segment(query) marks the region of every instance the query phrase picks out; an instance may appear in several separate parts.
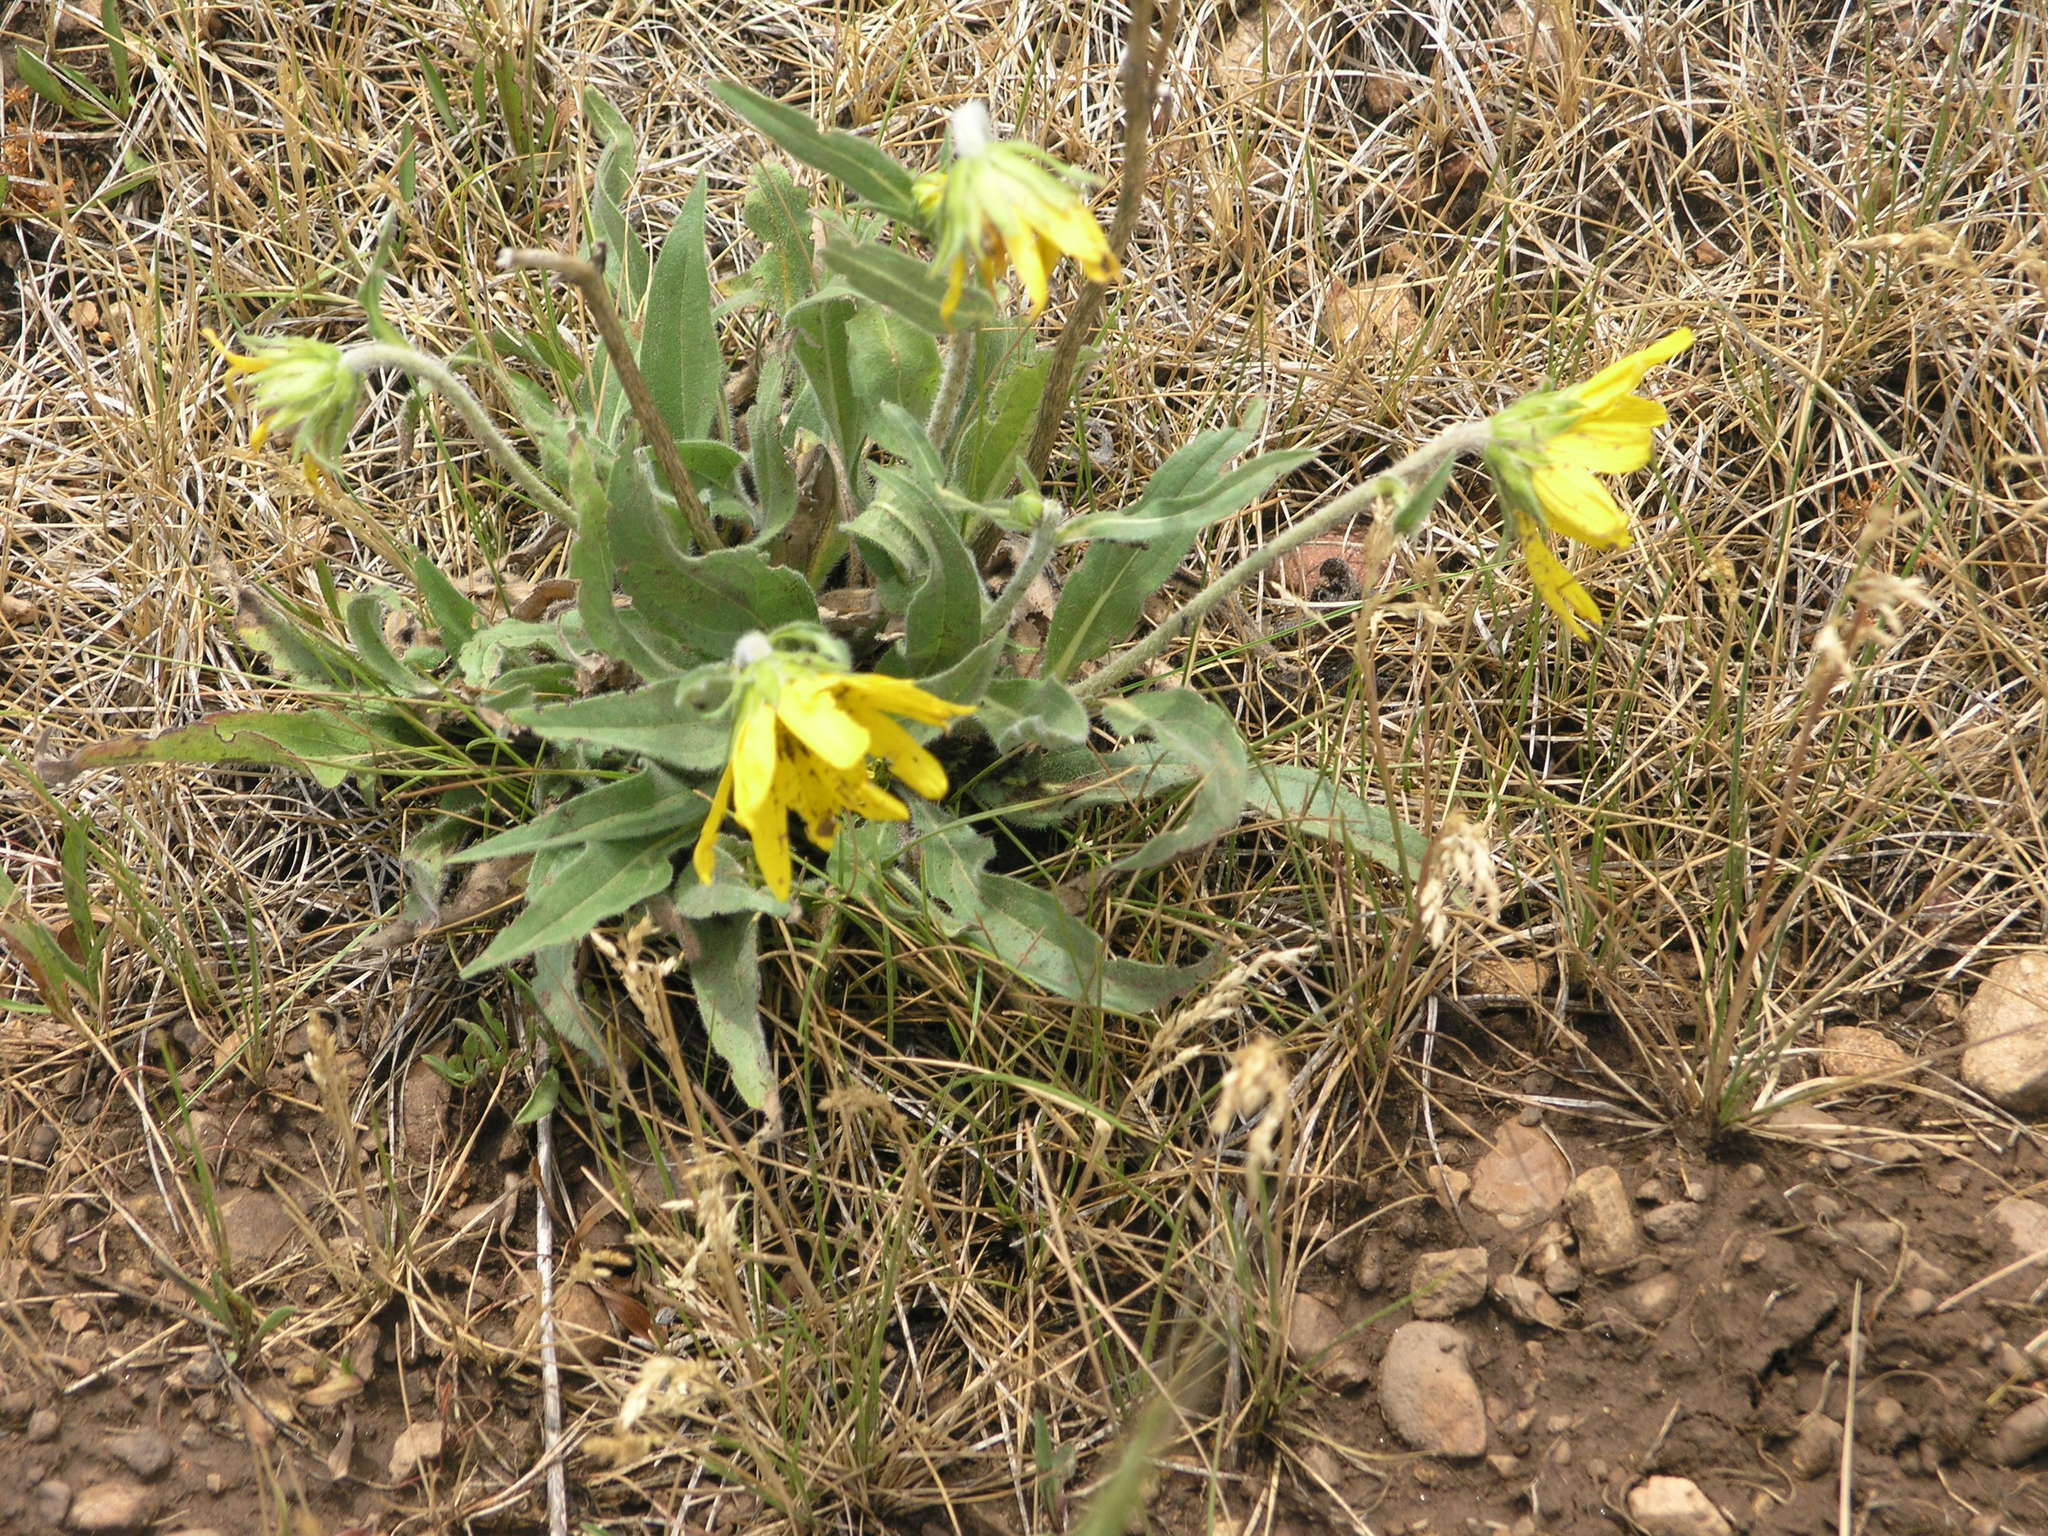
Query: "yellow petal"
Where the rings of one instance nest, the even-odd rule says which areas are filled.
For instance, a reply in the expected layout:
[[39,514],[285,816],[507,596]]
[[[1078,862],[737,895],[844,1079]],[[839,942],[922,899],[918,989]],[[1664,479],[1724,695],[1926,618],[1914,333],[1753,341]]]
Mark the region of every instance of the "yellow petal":
[[1545,464],[1532,467],[1530,478],[1543,521],[1550,530],[1596,547],[1622,547],[1632,542],[1627,518],[1606,485],[1582,468]]
[[716,842],[730,809],[734,773],[729,762],[716,787],[711,806],[694,852],[694,866],[701,883],[709,883],[715,878]]
[[988,217],[999,232],[1013,268],[1030,299],[1031,313],[1035,316],[1043,311],[1049,301],[1049,277],[1035,229],[1013,203],[988,208]]
[[842,770],[859,767],[870,753],[868,732],[844,709],[835,691],[840,680],[832,675],[818,674],[786,680],[774,708],[782,723],[795,737],[832,767]]
[[1568,392],[1585,407],[1596,410],[1635,390],[1649,370],[1666,362],[1691,346],[1696,338],[1690,328],[1680,328],[1642,349],[1612,363],[1589,379],[1571,388]]
[[764,802],[772,795],[778,770],[776,711],[757,695],[742,699],[740,719],[734,733],[728,769],[733,781],[732,802],[736,817],[749,828]]
[[875,673],[845,674],[836,679],[836,686],[845,702],[903,717],[926,725],[944,725],[957,718],[973,713],[974,707],[942,699],[908,680]]
[[1630,395],[1616,405],[1631,403],[1653,407],[1657,414],[1654,423],[1619,414],[1614,407],[1590,417],[1545,442],[1539,450],[1544,458],[1553,463],[1605,474],[1624,474],[1643,468],[1651,458],[1653,447],[1652,427],[1667,419],[1662,407]]
[[792,884],[792,861],[788,828],[788,786],[785,778],[778,774],[770,779],[760,800],[750,809],[736,805],[733,813],[749,833],[763,880],[780,898],[788,899]]
[[1522,548],[1534,588],[1545,605],[1562,620],[1577,638],[1587,638],[1590,632],[1582,620],[1597,624],[1603,620],[1602,612],[1581,583],[1567,571],[1539,537],[1524,538]]

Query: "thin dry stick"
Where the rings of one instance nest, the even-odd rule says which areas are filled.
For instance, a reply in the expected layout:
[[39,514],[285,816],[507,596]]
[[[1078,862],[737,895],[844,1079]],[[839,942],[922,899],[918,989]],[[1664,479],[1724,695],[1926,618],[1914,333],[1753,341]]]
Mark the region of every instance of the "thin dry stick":
[[[1152,44],[1154,0],[1132,0],[1120,88],[1125,111],[1123,165],[1117,206],[1108,235],[1110,251],[1120,260],[1126,250],[1140,212],[1148,162],[1157,71],[1154,58],[1163,59],[1178,23],[1180,0],[1170,0],[1162,21],[1156,54]],[[1026,459],[1033,477],[1042,477],[1060,426],[1081,348],[1094,329],[1108,290],[1106,284],[1085,283],[1054,348]]]
[[1859,1278],[1854,1287],[1847,1353],[1846,1390],[1838,1488],[1838,1536],[1852,1536],[1851,1510],[1856,1398],[1862,1346],[1860,1327],[1862,1282]]
[[661,472],[684,515],[699,551],[709,551],[723,546],[707,508],[697,496],[679,452],[637,362],[634,346],[599,268],[588,260],[541,249],[508,249],[500,253],[497,264],[501,270],[546,269],[577,290],[590,312]]
[[[552,1109],[536,1120],[536,1261],[539,1301],[539,1333],[543,1394],[543,1456],[547,1463],[546,1481],[550,1536],[569,1536],[565,1457],[561,1453],[563,1421],[559,1360],[555,1322],[554,1233],[549,1195],[555,1181]],[[549,1061],[547,1041],[540,1032],[529,1029],[522,1013],[518,1025],[523,1042],[534,1051],[530,1077],[535,1088],[544,1080]]]

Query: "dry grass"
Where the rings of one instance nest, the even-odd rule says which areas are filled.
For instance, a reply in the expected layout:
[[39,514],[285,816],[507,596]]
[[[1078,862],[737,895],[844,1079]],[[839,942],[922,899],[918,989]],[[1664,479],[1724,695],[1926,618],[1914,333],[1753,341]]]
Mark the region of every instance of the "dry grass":
[[[1634,482],[1640,541],[1583,567],[1612,618],[1589,646],[1531,615],[1484,496],[1448,503],[1364,615],[1264,589],[1190,657],[1276,756],[1338,765],[1425,828],[1456,807],[1491,824],[1509,910],[1432,950],[1398,894],[1271,829],[1092,901],[1129,952],[1171,954],[1213,941],[1263,972],[1165,1022],[1089,1019],[1029,997],[938,942],[854,911],[767,940],[789,1131],[765,1145],[620,1035],[621,1077],[578,1083],[556,1127],[572,1266],[607,1333],[651,1310],[685,1371],[618,1418],[643,1369],[632,1355],[570,1376],[578,1507],[629,1528],[853,1529],[974,1503],[1050,1529],[1132,1408],[1185,1368],[1172,1467],[1199,1477],[1219,1518],[1256,1503],[1235,1470],[1254,1444],[1293,1458],[1314,1443],[1270,1324],[1307,1257],[1416,1191],[1415,1035],[1466,962],[1492,952],[1562,963],[1518,1037],[1444,1036],[1432,1071],[1499,1085],[1537,1068],[1639,1124],[1701,1115],[1712,1031],[1737,1032],[1747,1093],[1792,1086],[1819,1022],[1899,1017],[1933,1056],[1952,1044],[1929,1004],[2048,926],[2048,459],[2045,24],[2024,4],[1392,5],[1344,0],[1236,20],[1219,4],[1185,6],[1171,46],[1149,197],[1082,429],[1105,503],[1190,434],[1270,399],[1269,437],[1320,446],[1317,464],[1204,552],[1212,565],[1427,432],[1689,322],[1703,341],[1657,382],[1675,418],[1659,470]],[[26,1276],[51,1253],[149,1288],[166,1326],[140,1364],[167,1370],[236,1342],[245,1399],[300,1399],[286,1437],[325,1457],[338,1427],[303,1395],[378,1328],[405,1363],[375,1389],[384,1412],[466,1425],[426,1477],[380,1497],[426,1526],[534,1518],[540,1449],[523,1436],[535,1353],[517,1318],[535,1233],[516,1070],[447,1099],[416,1063],[494,997],[456,986],[445,952],[393,957],[353,944],[396,901],[395,818],[285,779],[136,773],[47,792],[32,769],[39,742],[150,729],[277,696],[233,640],[224,577],[308,596],[323,561],[346,587],[421,546],[454,571],[484,568],[526,537],[462,438],[399,431],[394,397],[358,432],[346,497],[245,452],[200,329],[354,335],[350,295],[416,135],[419,194],[401,209],[390,318],[432,347],[553,300],[490,271],[498,247],[569,242],[594,160],[574,106],[585,85],[617,100],[643,137],[636,213],[659,231],[698,175],[710,178],[716,269],[745,261],[737,198],[757,149],[702,89],[730,75],[927,158],[950,103],[984,94],[1002,123],[1109,174],[1121,35],[1110,7],[904,0],[871,7],[559,7],[539,32],[504,7],[220,5],[131,17],[137,102],[122,124],[80,122],[8,83],[0,166],[14,175],[0,221],[0,841],[28,908],[104,958],[92,996],[0,1018],[6,1184],[0,1336],[59,1384]],[[207,1172],[297,1213],[296,1258],[223,1260],[166,1059],[217,1134]],[[1244,1126],[1208,1127],[1223,1070],[1260,1033],[1283,1039],[1292,1086],[1270,1176],[1247,1175]],[[71,7],[9,4],[0,34],[105,80],[105,49]],[[295,1313],[254,1343],[199,1328],[170,1268]],[[255,1436],[270,1529],[319,1504],[272,1431]],[[1933,609],[1858,619],[1873,576],[1920,580]],[[1850,634],[1854,679],[1815,691],[1815,639],[1832,618]],[[1144,829],[1108,823],[1049,867],[1076,876]],[[324,1095],[302,1060],[330,1024],[346,1092]],[[87,904],[67,918],[64,828],[84,869]]]

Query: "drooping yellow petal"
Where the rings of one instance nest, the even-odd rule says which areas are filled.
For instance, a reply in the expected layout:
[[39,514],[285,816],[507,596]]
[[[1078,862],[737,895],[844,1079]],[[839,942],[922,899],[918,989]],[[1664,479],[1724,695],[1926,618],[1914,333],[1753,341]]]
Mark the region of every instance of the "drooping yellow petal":
[[846,701],[929,725],[942,726],[974,712],[974,707],[943,699],[925,690],[909,680],[876,673],[842,674],[834,683]]
[[1589,379],[1570,388],[1567,392],[1589,410],[1598,410],[1617,398],[1633,392],[1651,369],[1666,362],[1691,346],[1696,338],[1690,328],[1678,328],[1647,347],[1608,365]]
[[914,792],[928,800],[939,800],[946,794],[947,780],[942,765],[892,720],[868,712],[855,705],[867,726],[875,755],[880,756],[899,779]]
[[741,703],[728,769],[733,779],[732,801],[736,817],[750,829],[763,804],[771,796],[778,770],[776,713],[773,707],[760,698],[746,698]]
[[1543,447],[1544,456],[1551,462],[1603,474],[1624,474],[1640,470],[1650,461],[1654,447],[1653,429],[1668,420],[1668,413],[1658,403],[1630,395],[1548,440]]
[[776,704],[776,712],[785,727],[808,748],[833,767],[844,770],[859,766],[870,753],[867,731],[843,709],[835,690],[837,680],[821,673],[785,682]]
[[1526,534],[1522,541],[1522,549],[1534,589],[1547,608],[1559,617],[1577,638],[1588,638],[1587,623],[1599,624],[1603,619],[1603,613],[1580,582],[1568,572],[1539,536]]
[[1604,483],[1586,470],[1569,465],[1539,464],[1529,472],[1541,519],[1550,530],[1597,547],[1624,547],[1633,541],[1626,515]]
[[715,878],[716,844],[731,806],[734,771],[729,761],[718,782],[709,811],[694,852],[693,865],[701,883],[709,883]]

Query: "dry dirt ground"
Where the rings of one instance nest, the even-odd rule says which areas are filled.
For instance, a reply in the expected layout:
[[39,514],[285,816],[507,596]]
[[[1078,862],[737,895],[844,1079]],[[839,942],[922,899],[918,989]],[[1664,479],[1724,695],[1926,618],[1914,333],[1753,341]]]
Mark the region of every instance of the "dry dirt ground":
[[[1490,826],[1509,906],[1434,943],[1394,882],[1257,825],[1140,888],[1087,879],[1146,831],[1105,821],[1087,850],[1019,845],[1113,930],[1213,932],[1250,980],[1162,1020],[1081,1018],[872,913],[806,914],[763,943],[785,1112],[779,1137],[615,1029],[616,1063],[575,1072],[554,1114],[521,1118],[536,1057],[513,1041],[455,1087],[430,1067],[521,1007],[514,987],[456,981],[475,934],[392,952],[358,942],[398,903],[404,811],[278,775],[140,773],[51,789],[37,748],[289,697],[235,641],[225,584],[396,581],[409,548],[484,577],[531,532],[446,420],[414,434],[380,395],[352,444],[346,493],[246,450],[201,328],[356,337],[355,293],[410,134],[421,165],[386,309],[413,337],[452,350],[527,292],[492,286],[498,246],[571,243],[596,155],[577,108],[586,86],[617,100],[642,137],[635,215],[659,230],[704,174],[720,275],[750,259],[738,201],[760,147],[702,89],[730,75],[931,163],[948,106],[976,92],[1021,132],[1113,179],[1122,9],[1070,4],[124,4],[125,87],[96,6],[0,0],[0,844],[19,902],[94,978],[55,996],[0,959],[0,1530],[363,1533],[548,1530],[551,1474],[576,1532],[1229,1533],[2048,1533],[2048,1461],[2016,1440],[2044,1411],[2043,1131],[1958,1084],[1956,1016],[1994,962],[2047,937],[2048,255],[2048,20],[2033,3],[1307,3],[1176,6],[1147,200],[1075,451],[1109,501],[1189,433],[1272,401],[1268,432],[1321,454],[1204,554],[1219,563],[1420,434],[1690,323],[1703,342],[1656,385],[1674,414],[1657,472],[1634,483],[1637,546],[1580,565],[1612,616],[1601,641],[1573,646],[1531,609],[1483,494],[1455,495],[1392,571],[1358,571],[1341,537],[1202,641],[1188,664],[1273,755],[1333,764],[1424,829],[1461,804]],[[1397,1328],[1437,1311],[1477,1390],[1432,1398],[1475,1455],[1419,1455],[1388,1427],[1383,1358]],[[1286,1110],[1270,1167],[1209,1118],[1228,1069],[1277,1038]],[[1879,1083],[1824,1083],[1823,1028],[1874,1028],[1911,1062]],[[123,100],[56,104],[23,83],[22,49]],[[539,1252],[558,1263],[559,1391],[535,1343]],[[1630,1493],[1682,1477],[1715,1506],[1630,1524]],[[1833,621],[1854,637],[1852,675],[1813,687],[1814,640]],[[1717,1025],[1740,1035],[1732,1080],[1708,1067]],[[1353,625],[1362,589],[1398,598]]]

